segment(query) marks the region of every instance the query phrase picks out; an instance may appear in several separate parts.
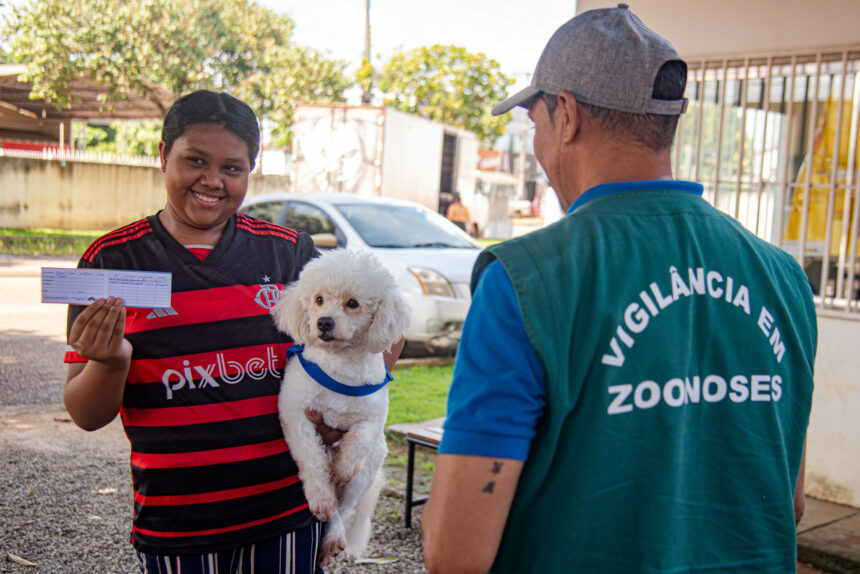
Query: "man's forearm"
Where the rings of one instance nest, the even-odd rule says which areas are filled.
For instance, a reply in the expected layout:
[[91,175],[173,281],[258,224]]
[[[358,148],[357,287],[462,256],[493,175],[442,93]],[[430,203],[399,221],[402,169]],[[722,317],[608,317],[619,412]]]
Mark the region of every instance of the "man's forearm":
[[523,463],[517,460],[440,454],[437,458],[430,499],[422,517],[425,564],[432,574],[481,573],[488,571],[495,559]]

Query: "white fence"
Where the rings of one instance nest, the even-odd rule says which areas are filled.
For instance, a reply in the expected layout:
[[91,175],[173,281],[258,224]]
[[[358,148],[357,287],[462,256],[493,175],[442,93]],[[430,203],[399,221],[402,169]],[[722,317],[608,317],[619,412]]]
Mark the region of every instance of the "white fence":
[[128,155],[76,150],[54,146],[49,146],[39,150],[5,148],[0,145],[0,156],[58,161],[68,161],[122,165],[154,167],[160,166],[160,160],[156,157],[140,155]]
[[834,50],[703,59],[689,62],[687,95],[691,105],[679,124],[673,159],[675,176],[703,183],[706,198],[755,233],[792,253],[807,273],[821,308],[859,318],[860,266],[857,250],[860,180],[857,137],[860,130],[860,46]]

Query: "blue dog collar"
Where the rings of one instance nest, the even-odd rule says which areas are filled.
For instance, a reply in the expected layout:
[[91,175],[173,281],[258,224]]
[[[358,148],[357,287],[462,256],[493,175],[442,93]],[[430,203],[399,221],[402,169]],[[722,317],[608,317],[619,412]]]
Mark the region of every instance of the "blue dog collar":
[[303,353],[304,345],[294,343],[287,350],[287,361],[292,354],[297,356],[302,366],[309,376],[324,387],[332,391],[343,395],[354,396],[367,396],[383,388],[393,377],[386,366],[386,376],[382,383],[357,386],[346,385],[335,380],[325,373],[319,365],[304,358]]

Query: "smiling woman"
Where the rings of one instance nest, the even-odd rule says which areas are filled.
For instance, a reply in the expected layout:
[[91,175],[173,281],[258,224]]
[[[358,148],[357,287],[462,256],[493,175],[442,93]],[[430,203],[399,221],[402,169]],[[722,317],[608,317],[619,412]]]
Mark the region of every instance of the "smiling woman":
[[167,192],[167,207],[159,216],[161,222],[172,236],[184,244],[214,246],[227,222],[242,202],[246,194],[250,169],[248,146],[241,138],[227,128],[215,123],[204,123],[191,126],[174,143],[172,149],[168,151],[164,141],[159,145]]
[[199,91],[180,98],[167,113],[159,147],[168,200],[164,210],[95,239],[78,263],[81,268],[157,271],[172,273],[171,307],[160,309],[126,308],[120,299],[100,300],[87,307],[69,306],[67,369],[64,402],[72,420],[86,431],[107,425],[120,412],[131,447],[131,461],[135,498],[132,540],[143,572],[164,568],[179,571],[207,556],[212,563],[229,564],[234,556],[248,556],[243,568],[257,571],[315,573],[320,524],[309,511],[277,414],[277,396],[290,338],[277,330],[269,314],[284,286],[294,281],[305,264],[318,255],[308,235],[235,213],[247,193],[248,175],[254,165],[260,141],[258,121],[248,105],[224,93]]
[[[237,99],[208,92],[196,92],[200,97],[179,99],[164,121],[159,151],[167,192],[167,207],[159,215],[160,220],[170,234],[182,243],[215,246],[228,220],[235,212],[244,199],[247,189],[249,172],[253,169],[259,148],[260,134],[257,120],[250,108]],[[208,99],[207,105],[201,106],[199,100]]]

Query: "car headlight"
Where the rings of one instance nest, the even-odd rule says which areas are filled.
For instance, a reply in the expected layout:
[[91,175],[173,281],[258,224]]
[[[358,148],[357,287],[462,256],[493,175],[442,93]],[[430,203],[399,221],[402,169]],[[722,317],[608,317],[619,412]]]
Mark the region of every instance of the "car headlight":
[[447,279],[441,274],[433,270],[421,268],[413,268],[411,267],[407,269],[416,277],[425,295],[435,295],[453,298],[456,297],[453,287]]

